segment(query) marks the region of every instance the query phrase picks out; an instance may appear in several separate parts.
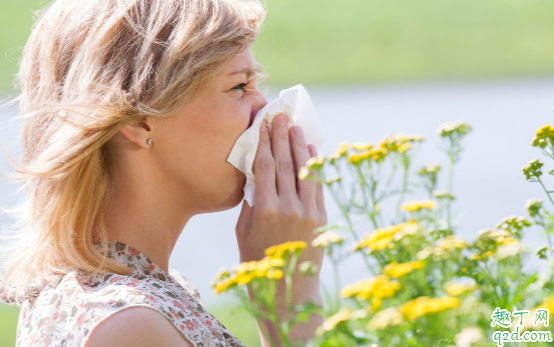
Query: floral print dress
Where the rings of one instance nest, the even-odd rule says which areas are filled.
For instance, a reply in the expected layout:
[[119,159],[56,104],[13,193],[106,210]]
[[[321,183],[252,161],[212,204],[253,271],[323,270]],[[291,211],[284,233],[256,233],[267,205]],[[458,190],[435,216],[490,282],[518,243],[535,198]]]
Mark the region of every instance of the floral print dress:
[[[101,322],[115,313],[128,308],[140,306],[152,308],[165,316],[196,347],[246,347],[206,310],[198,292],[184,276],[172,269],[168,274],[154,264],[138,250],[119,242],[109,242],[107,256],[117,262],[136,268],[130,276],[124,276],[111,273],[86,277],[74,272],[68,274],[38,290],[30,297],[22,303],[17,330],[17,347],[30,346],[50,347],[67,346],[85,346],[92,330]],[[0,287],[0,302],[15,304],[15,293],[5,288]],[[103,251],[97,243],[95,247]]]

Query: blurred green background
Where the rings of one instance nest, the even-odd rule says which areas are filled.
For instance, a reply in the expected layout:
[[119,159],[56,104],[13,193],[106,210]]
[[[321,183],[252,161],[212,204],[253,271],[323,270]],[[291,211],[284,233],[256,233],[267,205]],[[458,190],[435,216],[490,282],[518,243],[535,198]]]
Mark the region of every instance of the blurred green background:
[[[554,74],[554,3],[550,0],[359,0],[267,0],[268,13],[264,29],[255,46],[256,56],[271,75],[271,84],[357,84],[422,80],[484,78]],[[0,89],[9,92],[21,50],[29,33],[32,22],[31,10],[36,10],[47,4],[45,0],[1,0],[0,5]]]
[[[550,0],[357,0],[267,0],[268,13],[264,29],[254,47],[257,59],[271,75],[270,84],[277,85],[302,83],[312,85],[358,85],[453,79],[485,79],[519,77],[532,77],[554,75],[554,2]],[[1,0],[0,8],[0,93],[14,94],[13,81],[21,51],[32,26],[32,12],[46,6],[49,1],[27,0]],[[253,321],[244,315],[234,316],[227,305],[209,305],[220,320],[250,347],[258,346],[259,342]],[[0,346],[14,346],[18,310],[0,304]]]

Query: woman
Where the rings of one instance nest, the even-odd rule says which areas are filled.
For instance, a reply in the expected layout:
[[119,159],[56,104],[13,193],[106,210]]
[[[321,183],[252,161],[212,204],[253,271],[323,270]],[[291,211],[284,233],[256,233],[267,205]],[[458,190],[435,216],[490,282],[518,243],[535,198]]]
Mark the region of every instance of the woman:
[[[182,230],[193,215],[229,209],[241,203],[245,176],[225,160],[237,139],[267,102],[257,87],[258,69],[250,48],[260,29],[265,12],[257,0],[56,0],[42,13],[25,48],[19,76],[22,92],[19,104],[26,115],[23,125],[23,156],[21,162],[13,160],[14,179],[24,181],[28,196],[18,213],[25,236],[4,269],[0,293],[5,302],[23,304],[18,325],[18,346],[244,346],[205,310],[197,292],[183,276],[168,268],[169,257]],[[312,241],[313,229],[327,222],[321,186],[309,181],[297,181],[297,171],[315,152],[315,148],[306,144],[300,127],[288,128],[286,114],[277,116],[271,135],[265,122],[260,129],[260,141],[254,166],[256,174],[256,207],[243,204],[236,231],[241,261],[259,260],[267,247],[292,240]],[[297,277],[292,301],[321,303],[317,277],[309,278]],[[295,327],[292,340],[308,340],[323,318],[314,314],[307,323]],[[324,254],[310,247],[302,256],[320,266]],[[273,340],[279,340],[271,323],[258,322],[267,326]],[[281,288],[277,297],[282,316],[285,306]]]

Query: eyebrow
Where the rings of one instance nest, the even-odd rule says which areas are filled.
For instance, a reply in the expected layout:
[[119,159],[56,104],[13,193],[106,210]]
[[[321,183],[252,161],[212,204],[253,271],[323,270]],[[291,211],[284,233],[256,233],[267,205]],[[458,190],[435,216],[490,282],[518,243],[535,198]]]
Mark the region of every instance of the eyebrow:
[[239,74],[246,74],[248,78],[256,74],[261,73],[262,69],[261,68],[261,64],[255,64],[255,65],[240,69],[240,70],[235,71],[228,74],[229,76]]

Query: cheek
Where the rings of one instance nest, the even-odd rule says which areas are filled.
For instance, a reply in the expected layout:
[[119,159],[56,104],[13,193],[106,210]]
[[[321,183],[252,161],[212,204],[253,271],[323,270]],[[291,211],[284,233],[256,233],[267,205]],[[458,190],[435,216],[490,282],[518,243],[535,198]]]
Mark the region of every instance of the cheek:
[[184,145],[188,148],[194,148],[198,155],[204,156],[209,155],[203,159],[225,161],[238,137],[247,129],[250,121],[250,114],[251,106],[246,102],[233,101],[228,103],[222,104],[194,117],[189,117],[185,123],[179,126],[182,129],[187,129],[183,137]]

